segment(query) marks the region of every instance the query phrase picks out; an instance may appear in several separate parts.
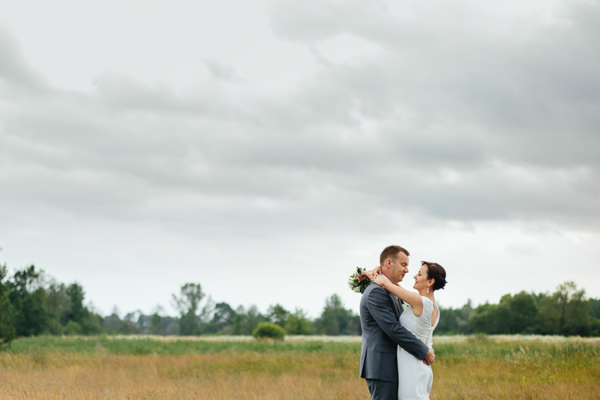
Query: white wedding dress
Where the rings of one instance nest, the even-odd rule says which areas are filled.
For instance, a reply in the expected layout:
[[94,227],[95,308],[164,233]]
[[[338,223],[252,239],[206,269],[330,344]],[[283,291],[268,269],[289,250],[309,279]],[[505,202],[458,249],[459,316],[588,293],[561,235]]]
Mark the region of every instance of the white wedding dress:
[[[400,347],[398,347],[398,361],[399,383],[398,400],[418,400],[429,399],[431,389],[433,381],[433,373],[431,367],[425,364]],[[431,325],[432,315],[434,308],[433,302],[429,299],[422,296],[423,306],[423,311],[420,317],[415,316],[410,306],[400,315],[400,324],[412,333],[425,344],[429,347],[433,346],[432,336],[433,332],[439,321],[439,311],[433,328]]]

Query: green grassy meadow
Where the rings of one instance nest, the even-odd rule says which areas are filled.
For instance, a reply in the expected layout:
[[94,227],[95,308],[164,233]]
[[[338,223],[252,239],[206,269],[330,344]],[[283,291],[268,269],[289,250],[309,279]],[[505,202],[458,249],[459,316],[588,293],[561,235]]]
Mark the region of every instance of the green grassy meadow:
[[[7,350],[0,352],[0,399],[309,399],[369,399],[366,383],[358,377],[360,343],[356,338],[344,341],[289,339],[283,342],[244,340],[208,340],[98,337],[84,338],[37,337],[17,339]],[[432,399],[600,399],[600,341],[557,338],[511,339],[477,336],[457,339],[437,337]]]

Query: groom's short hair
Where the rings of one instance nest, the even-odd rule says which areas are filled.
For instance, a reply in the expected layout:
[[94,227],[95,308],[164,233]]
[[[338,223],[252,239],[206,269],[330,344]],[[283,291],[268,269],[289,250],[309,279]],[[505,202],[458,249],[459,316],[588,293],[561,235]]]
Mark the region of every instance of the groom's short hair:
[[382,252],[380,256],[380,264],[382,267],[386,259],[390,258],[395,260],[400,252],[404,253],[408,256],[410,256],[409,251],[404,248],[400,246],[396,245],[393,245],[386,247]]

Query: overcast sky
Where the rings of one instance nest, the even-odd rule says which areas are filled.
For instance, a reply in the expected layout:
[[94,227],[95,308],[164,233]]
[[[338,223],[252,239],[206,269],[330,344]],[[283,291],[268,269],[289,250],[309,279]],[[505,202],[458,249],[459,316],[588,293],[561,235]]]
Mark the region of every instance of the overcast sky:
[[172,315],[171,297],[185,282],[198,282],[214,301],[259,308],[262,313],[277,302],[290,310],[300,308],[317,318],[329,296],[339,293],[346,307],[358,312],[359,295],[347,288],[347,279],[356,266],[375,267],[381,250],[391,243],[407,247],[412,255],[405,287],[410,287],[421,260],[435,261],[446,267],[449,284],[436,295],[441,307],[460,307],[471,298],[474,305],[497,301],[506,293],[554,291],[564,281],[574,281],[592,297],[600,297],[600,51],[600,2],[572,0],[444,1],[331,0],[115,1],[25,0],[18,2],[3,1],[0,22],[0,261],[13,270],[32,264],[64,283],[80,282],[97,311],[106,316],[116,305],[122,314],[138,309],[149,314],[159,303]]

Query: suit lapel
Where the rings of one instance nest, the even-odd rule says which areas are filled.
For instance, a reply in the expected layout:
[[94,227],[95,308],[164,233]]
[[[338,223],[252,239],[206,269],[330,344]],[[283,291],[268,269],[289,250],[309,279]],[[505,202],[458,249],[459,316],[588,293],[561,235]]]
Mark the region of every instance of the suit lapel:
[[402,312],[402,308],[400,304],[400,300],[397,297],[390,293],[389,295],[391,299],[394,306],[395,314],[396,314],[396,318],[399,318]]

